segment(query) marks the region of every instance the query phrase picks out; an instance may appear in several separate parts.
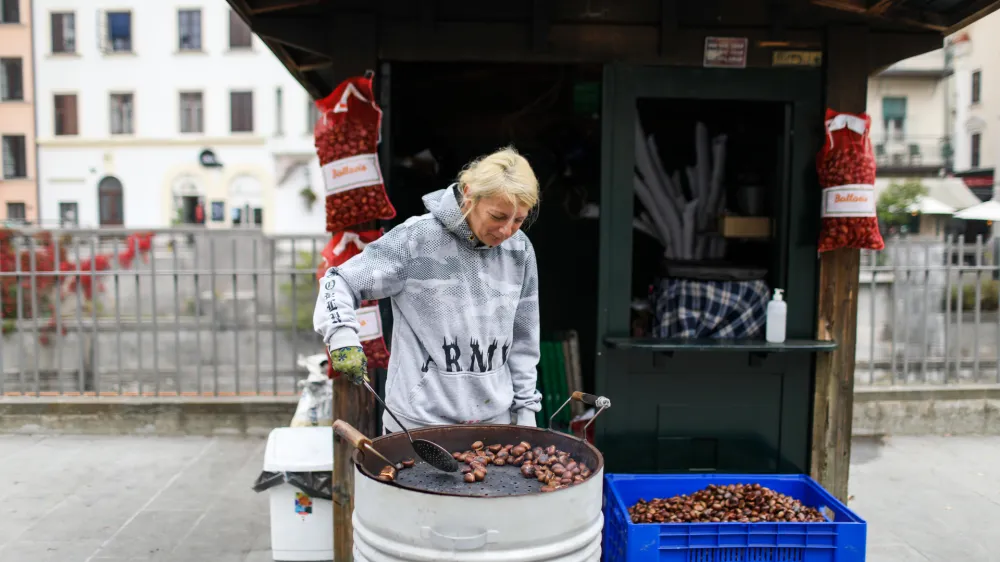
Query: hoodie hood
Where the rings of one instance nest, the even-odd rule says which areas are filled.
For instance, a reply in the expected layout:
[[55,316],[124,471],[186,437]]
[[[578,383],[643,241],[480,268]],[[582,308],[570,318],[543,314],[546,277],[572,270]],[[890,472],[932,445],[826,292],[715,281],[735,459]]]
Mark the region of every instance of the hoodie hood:
[[446,188],[426,194],[422,198],[425,208],[450,232],[472,248],[481,249],[488,249],[491,247],[478,240],[470,228],[461,210],[461,203],[463,196],[459,189],[458,183],[454,183]]

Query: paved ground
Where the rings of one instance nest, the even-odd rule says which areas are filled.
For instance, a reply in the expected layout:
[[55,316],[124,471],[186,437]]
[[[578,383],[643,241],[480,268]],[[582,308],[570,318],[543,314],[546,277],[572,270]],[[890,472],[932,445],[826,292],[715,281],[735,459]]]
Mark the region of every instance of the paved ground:
[[250,488],[261,469],[264,441],[259,439],[120,437],[54,437],[0,436],[0,562],[176,561],[259,562],[271,561],[267,494],[256,494]]
[[848,505],[868,520],[868,562],[930,562],[1000,562],[1000,437],[906,437],[886,438],[884,442],[855,439],[852,459],[850,493],[854,496]]
[[[124,437],[41,437],[0,435],[0,562],[95,562],[100,560],[174,562],[270,562],[267,494],[255,494],[250,487],[260,471],[264,441],[257,439]],[[869,521],[869,562],[1000,562],[1000,445],[1000,438],[901,437],[882,440],[855,440],[850,505]]]

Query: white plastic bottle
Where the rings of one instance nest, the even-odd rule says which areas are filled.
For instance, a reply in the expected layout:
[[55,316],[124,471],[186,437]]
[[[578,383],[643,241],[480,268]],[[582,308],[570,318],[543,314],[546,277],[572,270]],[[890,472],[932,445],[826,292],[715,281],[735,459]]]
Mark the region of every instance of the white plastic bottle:
[[786,335],[787,304],[783,299],[783,289],[774,289],[774,297],[769,301],[766,312],[766,341],[772,343],[781,343],[785,341]]

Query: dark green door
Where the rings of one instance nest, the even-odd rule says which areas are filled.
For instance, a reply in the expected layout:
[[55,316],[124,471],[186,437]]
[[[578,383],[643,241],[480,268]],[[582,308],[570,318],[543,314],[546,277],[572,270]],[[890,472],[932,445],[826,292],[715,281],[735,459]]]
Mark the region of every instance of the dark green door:
[[[730,131],[726,182],[744,181],[738,173],[741,168],[764,170],[753,180],[767,185],[767,213],[774,223],[774,234],[768,242],[739,248],[737,259],[749,255],[767,269],[769,285],[786,289],[789,338],[814,338],[817,270],[816,247],[820,193],[812,163],[822,140],[822,82],[819,70],[674,68],[615,64],[607,66],[604,74],[598,339],[630,336],[630,305],[657,269],[660,257],[637,250],[641,241],[633,225],[637,212],[634,185],[637,144],[654,135],[665,168],[685,170],[684,165],[695,163],[692,113],[708,124],[713,133]],[[807,472],[813,361],[812,353],[772,354],[762,357],[739,351],[678,351],[669,355],[641,349],[613,349],[598,345],[596,388],[616,405],[598,420],[597,438],[611,472],[729,471],[734,472]]]

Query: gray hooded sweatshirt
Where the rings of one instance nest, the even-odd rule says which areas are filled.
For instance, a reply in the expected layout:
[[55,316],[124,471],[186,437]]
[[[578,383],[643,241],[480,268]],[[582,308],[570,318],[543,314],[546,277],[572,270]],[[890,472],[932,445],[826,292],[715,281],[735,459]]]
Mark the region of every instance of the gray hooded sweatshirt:
[[[387,404],[408,428],[447,424],[506,423],[534,426],[541,398],[536,386],[540,347],[537,270],[534,250],[527,236],[520,231],[495,248],[483,244],[474,236],[460,210],[461,193],[455,184],[422,197],[429,214],[410,218],[365,247],[361,253],[324,274],[314,315],[314,326],[330,350],[359,344],[356,310],[361,301],[391,298],[393,317],[391,353],[384,396]],[[382,416],[387,431],[401,431],[388,414]]]

